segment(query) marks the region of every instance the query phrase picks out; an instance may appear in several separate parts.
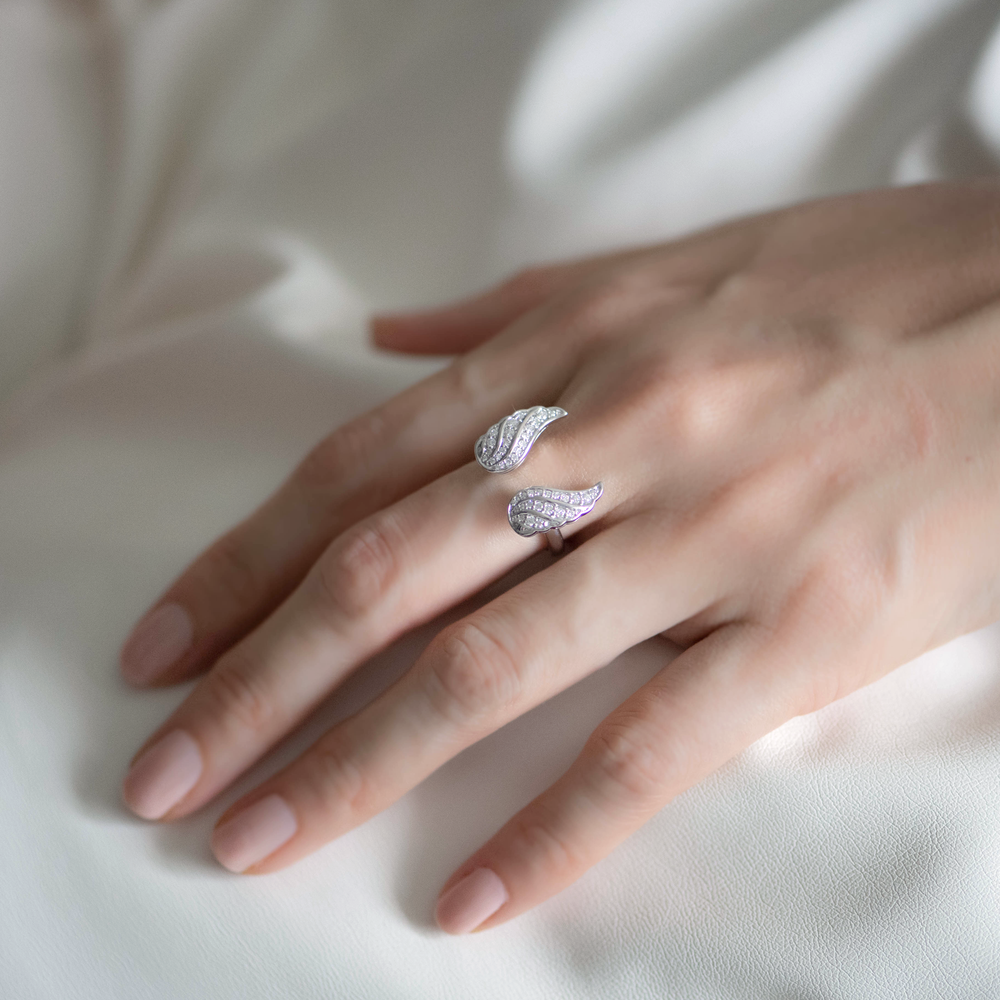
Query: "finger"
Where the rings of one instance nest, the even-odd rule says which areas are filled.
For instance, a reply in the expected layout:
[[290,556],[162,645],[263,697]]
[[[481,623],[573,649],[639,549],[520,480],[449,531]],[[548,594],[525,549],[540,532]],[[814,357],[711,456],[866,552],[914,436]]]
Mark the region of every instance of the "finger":
[[[597,535],[558,562],[439,634],[409,673],[357,715],[331,730],[301,757],[230,808],[220,820],[212,843],[218,859],[231,870],[273,871],[295,861],[382,810],[464,748],[606,663],[623,649],[657,632],[663,622],[688,616],[713,599],[711,579],[691,573],[690,555],[680,545],[659,550],[668,554],[673,569],[666,573],[650,559],[648,534],[630,521]],[[282,840],[274,842],[269,814],[295,817],[282,828]]]
[[553,267],[526,271],[492,289],[458,302],[426,310],[374,315],[370,323],[372,342],[383,349],[414,354],[461,354],[492,337],[525,313],[541,304],[558,286],[562,277],[573,269]]
[[623,262],[648,252],[642,249],[592,257],[582,260],[527,269],[495,287],[464,300],[427,310],[377,315],[371,319],[372,341],[380,348],[414,354],[461,354],[491,338],[554,295],[582,281],[590,275],[614,263]]
[[[282,488],[251,517],[221,538],[190,566],[141,620],[121,650],[122,674],[134,684],[170,684],[202,672],[275,609],[288,596],[331,539],[364,516],[392,502],[463,463],[474,440],[490,424],[517,407],[556,400],[587,346],[587,336],[566,336],[559,323],[548,330],[546,311],[529,308],[556,287],[563,287],[617,260],[623,266],[651,254],[643,249],[540,270],[519,281],[520,290],[508,295],[513,313],[506,306],[486,324],[491,329],[526,307],[520,319],[445,370],[341,428],[317,447]],[[628,302],[614,300],[612,311],[620,322],[632,312],[701,294],[754,248],[753,228],[743,224],[692,237],[657,254],[671,257],[673,290],[649,292],[661,284],[657,271],[641,294],[628,282],[618,290]],[[537,336],[531,364],[525,364],[523,345]],[[599,307],[587,323],[598,328],[606,325]],[[499,303],[505,296],[499,293],[490,300]]]
[[741,623],[723,626],[679,657],[605,719],[588,740],[581,754],[562,778],[523,809],[451,876],[439,897],[436,914],[440,927],[453,934],[494,927],[541,903],[576,880],[676,796],[801,710],[796,682],[798,653],[771,634]]
[[475,438],[496,420],[517,407],[555,400],[569,377],[574,357],[572,348],[554,348],[538,363],[525,367],[515,344],[487,346],[336,431],[312,451],[283,487],[256,512],[213,544],[176,580],[138,624],[122,648],[121,668],[126,679],[136,684],[169,684],[201,672],[275,609],[301,581],[331,539],[357,521],[468,461]]
[[[138,814],[148,818],[176,818],[202,805],[294,727],[357,665],[404,632],[471,595],[545,545],[540,535],[526,540],[511,531],[504,512],[510,489],[502,477],[490,476],[471,463],[351,527],[329,547],[296,591],[262,624],[220,659],[173,714],[145,743],[125,780],[124,799]],[[602,510],[611,511],[620,498],[610,488],[602,499]],[[547,454],[547,464],[555,476],[561,468],[559,450]],[[184,761],[183,779],[163,777],[175,773]],[[160,743],[172,738],[166,758]]]
[[375,315],[370,323],[373,342],[383,349],[416,354],[461,354],[486,341],[550,299],[585,284],[592,276],[617,270],[625,273],[630,264],[647,259],[656,270],[656,281],[681,293],[680,299],[701,295],[716,288],[724,277],[742,266],[754,254],[768,217],[762,216],[722,225],[658,247],[643,247],[594,256],[571,262],[531,268],[486,291],[463,300],[427,310]]

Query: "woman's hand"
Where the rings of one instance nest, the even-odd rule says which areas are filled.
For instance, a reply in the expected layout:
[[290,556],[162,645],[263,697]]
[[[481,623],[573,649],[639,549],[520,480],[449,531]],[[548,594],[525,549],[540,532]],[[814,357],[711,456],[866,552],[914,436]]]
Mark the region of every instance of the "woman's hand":
[[[544,546],[543,537],[521,538],[507,525],[506,506],[513,493],[531,484],[581,490],[602,480],[605,493],[593,513],[564,529],[573,551],[439,634],[400,681],[223,814],[212,840],[218,860],[234,871],[271,872],[292,863],[386,807],[459,751],[652,635],[664,632],[687,650],[601,723],[569,770],[457,869],[438,904],[439,923],[453,933],[504,922],[563,889],[682,791],[790,717],[818,709],[934,646],[1000,616],[1000,185],[984,183],[884,191],[814,203],[733,224],[672,244],[522,274],[488,294],[442,311],[377,320],[374,337],[384,348],[420,352],[464,352],[451,366],[321,441],[270,501],[196,560],[141,622],[123,651],[123,671],[136,684],[169,684],[204,673],[195,690],[147,742],[125,781],[125,799],[140,816],[173,821],[205,805],[315,708],[356,667],[399,635],[473,594]],[[539,403],[566,408],[515,473],[491,476],[470,460],[476,437],[505,413]]]

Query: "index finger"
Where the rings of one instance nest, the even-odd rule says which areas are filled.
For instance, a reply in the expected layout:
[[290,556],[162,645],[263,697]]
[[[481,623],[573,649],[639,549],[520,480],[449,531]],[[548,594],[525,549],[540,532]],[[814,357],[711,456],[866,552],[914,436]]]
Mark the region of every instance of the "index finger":
[[569,376],[571,353],[568,349],[526,370],[516,351],[501,343],[491,343],[337,430],[313,449],[284,485],[251,516],[218,539],[183,572],[140,621],[123,647],[120,664],[125,678],[136,684],[170,684],[200,673],[277,608],[291,594],[332,539],[364,517],[387,506],[470,460],[474,438],[493,422],[517,407],[555,398]]

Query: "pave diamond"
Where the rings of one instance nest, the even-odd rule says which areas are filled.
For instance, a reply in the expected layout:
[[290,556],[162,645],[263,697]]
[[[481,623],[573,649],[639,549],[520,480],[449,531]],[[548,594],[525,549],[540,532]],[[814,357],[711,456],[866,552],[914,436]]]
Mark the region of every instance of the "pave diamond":
[[537,533],[549,531],[570,523],[591,512],[603,493],[603,484],[599,483],[587,490],[581,491],[563,491],[534,487],[524,489],[513,495],[508,508],[508,518],[512,528],[520,535],[527,537]]
[[536,406],[528,409],[517,410],[494,425],[476,441],[475,456],[481,466],[493,473],[511,472],[523,462],[535,441],[550,423],[567,415],[566,411],[559,407]]

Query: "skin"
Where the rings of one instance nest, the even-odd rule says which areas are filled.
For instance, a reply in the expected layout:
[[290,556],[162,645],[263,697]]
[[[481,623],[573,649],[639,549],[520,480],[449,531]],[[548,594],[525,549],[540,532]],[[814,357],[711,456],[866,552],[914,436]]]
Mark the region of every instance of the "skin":
[[[527,485],[606,486],[595,512],[564,529],[572,551],[441,633],[395,685],[229,809],[219,823],[268,794],[280,793],[298,817],[299,833],[250,872],[279,871],[382,810],[459,751],[652,635],[664,632],[685,651],[600,723],[569,770],[462,864],[443,889],[484,865],[501,876],[510,898],[483,926],[506,922],[565,888],[678,794],[789,718],[817,710],[936,645],[1000,618],[1000,184],[979,182],[879,191],[807,204],[730,224],[678,242],[523,273],[481,296],[434,312],[376,318],[373,338],[386,350],[459,354],[451,366],[325,438],[263,507],[201,554],[156,604],[180,603],[195,620],[193,647],[153,682],[163,685],[202,675],[192,693],[143,747],[179,726],[196,738],[206,765],[199,783],[163,819],[172,822],[204,806],[312,711],[354,669],[400,634],[465,599],[545,545],[512,533],[504,516],[510,495]],[[546,429],[524,466],[505,476],[490,476],[469,460],[475,438],[505,413],[537,403],[563,406],[571,415]]]

